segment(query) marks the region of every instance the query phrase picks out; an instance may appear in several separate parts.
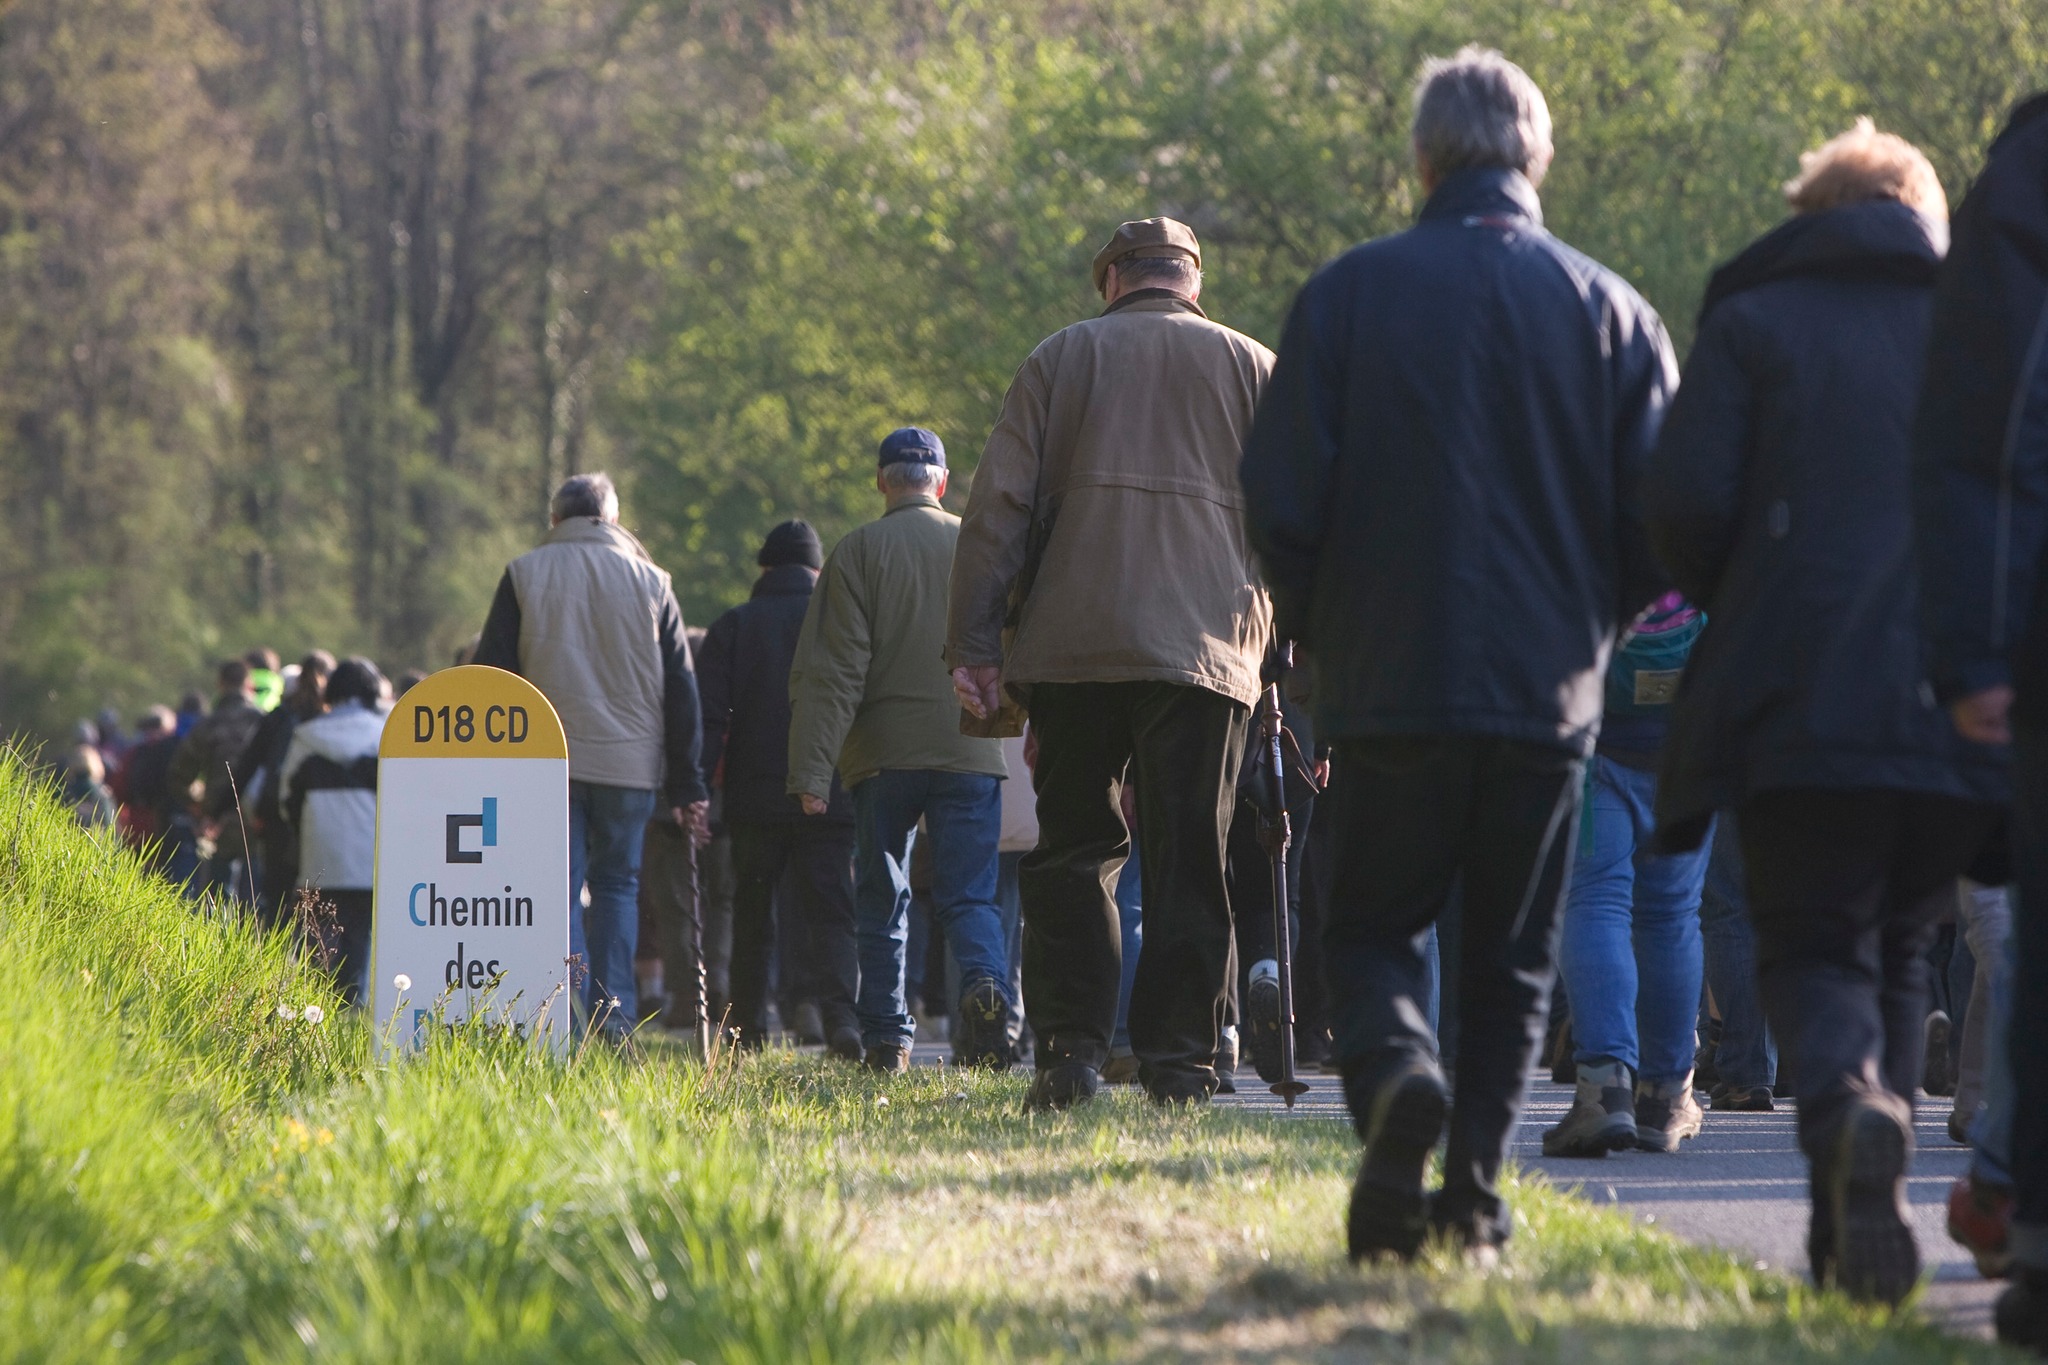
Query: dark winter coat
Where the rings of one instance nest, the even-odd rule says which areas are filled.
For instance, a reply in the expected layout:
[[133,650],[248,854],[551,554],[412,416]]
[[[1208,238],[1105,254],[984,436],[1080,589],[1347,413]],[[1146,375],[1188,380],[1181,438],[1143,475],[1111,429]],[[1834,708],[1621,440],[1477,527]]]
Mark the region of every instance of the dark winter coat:
[[1536,191],[1519,172],[1485,168],[1454,173],[1435,189],[1413,229],[1354,248],[1315,274],[1297,297],[1242,463],[1250,534],[1275,601],[1277,633],[1308,646],[1314,669],[1314,707],[1320,740],[1426,733],[1493,735],[1588,753],[1599,729],[1604,677],[1617,629],[1666,589],[1641,529],[1636,486],[1676,376],[1671,348],[1658,316],[1621,278],[1544,232]]
[[1928,372],[1914,431],[1918,536],[1938,690],[1946,701],[2008,682],[2019,688],[2014,719],[2030,727],[2048,726],[2048,612],[2041,609],[2041,579],[2048,570],[2048,94],[2022,104],[1991,148],[1988,164],[1954,216],[1953,248],[1937,284]]
[[[786,793],[791,713],[789,674],[817,574],[804,565],[790,564],[767,569],[756,582],[749,601],[724,613],[711,624],[699,653],[697,673],[703,709],[705,771],[716,775],[723,762],[724,819],[732,822],[803,819],[797,798]],[[850,803],[835,776],[825,819],[851,821]]]
[[1876,788],[1992,798],[2000,792],[1998,768],[1965,752],[1928,686],[1912,548],[1909,432],[1925,360],[1939,229],[1902,204],[1881,200],[1795,218],[1762,238],[1713,276],[1693,352],[1650,468],[1645,493],[1654,545],[1681,589],[1709,618],[1679,687],[1658,790],[1659,835],[1670,847],[1695,847],[1713,814],[1761,791],[1785,787]]

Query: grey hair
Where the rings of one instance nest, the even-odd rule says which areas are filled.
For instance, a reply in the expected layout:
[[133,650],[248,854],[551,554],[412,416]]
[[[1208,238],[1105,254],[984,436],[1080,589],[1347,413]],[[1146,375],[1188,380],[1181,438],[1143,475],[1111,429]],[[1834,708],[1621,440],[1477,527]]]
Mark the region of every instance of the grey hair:
[[945,472],[945,467],[916,461],[899,461],[881,466],[879,473],[884,488],[890,493],[934,493]]
[[1425,60],[1415,85],[1412,133],[1417,159],[1439,178],[1467,168],[1499,167],[1522,172],[1539,184],[1553,154],[1551,119],[1544,96],[1526,72],[1497,51],[1470,44],[1451,57]]
[[597,472],[575,475],[564,481],[552,496],[550,508],[552,518],[558,522],[577,517],[594,517],[606,521],[617,521],[619,517],[619,500],[615,486],[606,473]]
[[1152,257],[1128,256],[1114,263],[1120,285],[1125,291],[1143,288],[1165,288],[1192,298],[1198,293],[1202,282],[1202,272],[1192,259],[1183,255]]

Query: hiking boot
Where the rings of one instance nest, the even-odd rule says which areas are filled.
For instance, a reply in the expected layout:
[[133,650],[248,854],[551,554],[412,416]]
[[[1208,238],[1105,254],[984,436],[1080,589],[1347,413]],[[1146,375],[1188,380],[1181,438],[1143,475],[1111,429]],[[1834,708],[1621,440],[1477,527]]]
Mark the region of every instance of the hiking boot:
[[1816,1221],[1827,1220],[1822,1257],[1831,1254],[1834,1285],[1854,1300],[1895,1305],[1904,1299],[1919,1280],[1920,1260],[1904,1207],[1905,1175],[1914,1142],[1909,1110],[1903,1101],[1889,1094],[1858,1094],[1847,1106],[1827,1169],[1825,1183],[1815,1191],[1827,1200],[1826,1208],[1816,1210]]
[[1127,1048],[1117,1051],[1113,1050],[1107,1062],[1098,1075],[1101,1084],[1116,1085],[1136,1085],[1139,1081],[1139,1064],[1134,1052]]
[[[1198,1073],[1190,1074],[1182,1073],[1160,1078],[1145,1084],[1147,1095],[1154,1103],[1163,1107],[1189,1106],[1209,1103],[1212,1094],[1220,1089],[1220,1079],[1214,1082]],[[1229,1093],[1235,1093],[1234,1088]]]
[[1981,1274],[1988,1279],[2002,1278],[2011,1273],[2012,1263],[2007,1243],[2015,1200],[2011,1189],[1977,1181],[1973,1175],[1966,1174],[1953,1184],[1947,1202],[1947,1230],[1951,1238],[1970,1252]]
[[907,1072],[910,1066],[910,1048],[899,1044],[868,1046],[861,1060],[861,1065],[866,1070],[894,1075]]
[[1563,1121],[1543,1134],[1542,1149],[1547,1157],[1604,1157],[1608,1152],[1625,1150],[1636,1146],[1635,1094],[1628,1066],[1615,1060],[1596,1064],[1578,1063],[1575,1100]]
[[1694,1093],[1692,1073],[1679,1080],[1653,1083],[1639,1080],[1636,1088],[1634,1117],[1637,1149],[1667,1153],[1677,1153],[1681,1140],[1698,1136],[1702,1128],[1703,1114]]
[[994,979],[985,977],[969,984],[961,994],[954,1036],[954,1060],[956,1065],[984,1067],[999,1070],[1007,1069],[1011,1063],[1012,1053],[1006,1030],[1008,1001],[1001,987]]
[[1724,1082],[1713,1087],[1710,1097],[1711,1108],[1717,1111],[1750,1112],[1774,1112],[1772,1087],[1766,1085],[1738,1086]]
[[862,1037],[858,1028],[850,1025],[842,1025],[832,1031],[827,1046],[827,1055],[853,1063],[860,1063],[865,1059]]
[[1252,964],[1244,999],[1244,1044],[1252,1065],[1261,1080],[1270,1084],[1281,1079],[1282,1039],[1281,999],[1277,963],[1271,958]]
[[1418,1065],[1392,1076],[1373,1094],[1364,1125],[1365,1149],[1349,1204],[1347,1223],[1348,1254],[1353,1262],[1389,1255],[1404,1261],[1413,1259],[1421,1247],[1428,1227],[1428,1199],[1424,1186],[1428,1160],[1442,1132],[1448,1107],[1448,1096],[1435,1070]]
[[1062,1061],[1038,1070],[1025,1100],[1026,1111],[1060,1111],[1094,1099],[1100,1084],[1100,1076],[1095,1068],[1077,1061]]
[[1998,1298],[1994,1311],[1997,1339],[2004,1344],[2048,1356],[2048,1268],[2028,1266],[2017,1268],[2012,1285]]
[[1216,1075],[1215,1094],[1237,1094],[1234,1081],[1239,1065],[1239,1037],[1237,1027],[1226,1024],[1221,1030],[1214,1068]]
[[1950,1049],[1952,1027],[1949,1015],[1942,1010],[1933,1010],[1925,1021],[1925,1054],[1923,1064],[1922,1087],[1929,1096],[1951,1097],[1955,1094],[1956,1080],[1954,1061]]

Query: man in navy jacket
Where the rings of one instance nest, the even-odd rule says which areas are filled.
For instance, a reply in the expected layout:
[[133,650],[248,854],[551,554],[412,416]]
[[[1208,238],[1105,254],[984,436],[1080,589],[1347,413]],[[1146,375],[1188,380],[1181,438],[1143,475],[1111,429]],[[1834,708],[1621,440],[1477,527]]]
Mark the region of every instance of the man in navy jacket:
[[[1636,488],[1676,375],[1661,320],[1623,280],[1544,232],[1536,190],[1552,156],[1549,113],[1532,80],[1498,53],[1470,48],[1422,69],[1413,135],[1426,202],[1413,229],[1351,249],[1314,275],[1295,302],[1242,465],[1250,532],[1275,601],[1277,632],[1311,651],[1317,733],[1334,743],[1329,817],[1338,828],[1325,956],[1347,1097],[1366,1152],[1348,1220],[1352,1256],[1413,1256],[1430,1225],[1482,1250],[1504,1241],[1510,1222],[1496,1187],[1552,984],[1554,927],[1570,858],[1584,765],[1599,730],[1605,671],[1619,627],[1649,605],[1665,586],[1647,548]],[[1456,1105],[1449,1107],[1435,1039],[1426,1021],[1425,934],[1462,880],[1463,980]],[[1421,1181],[1451,1108],[1444,1191],[1430,1202]]]

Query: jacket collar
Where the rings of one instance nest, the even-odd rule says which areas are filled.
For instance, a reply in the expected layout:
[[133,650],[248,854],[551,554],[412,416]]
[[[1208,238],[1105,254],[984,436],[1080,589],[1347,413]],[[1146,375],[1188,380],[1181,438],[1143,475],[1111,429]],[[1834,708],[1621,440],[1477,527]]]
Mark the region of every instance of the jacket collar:
[[941,503],[929,494],[918,493],[906,496],[903,500],[885,511],[884,516],[890,515],[913,508],[927,508],[937,510],[943,510]]
[[1195,301],[1168,289],[1160,288],[1145,288],[1131,291],[1122,295],[1105,309],[1101,317],[1124,311],[1149,312],[1184,312],[1207,318],[1206,314]]
[[1908,206],[1890,199],[1848,204],[1822,212],[1797,216],[1771,230],[1711,275],[1699,315],[1702,322],[1715,306],[1737,293],[1787,278],[1824,278],[1855,282],[1932,285],[1944,252],[1946,234]]
[[757,579],[750,593],[751,598],[778,596],[806,596],[812,593],[819,572],[804,564],[784,564],[765,569]]
[[1419,221],[1428,222],[1443,219],[1463,219],[1469,224],[1475,221],[1500,220],[1502,226],[1542,227],[1541,203],[1535,188],[1522,172],[1502,167],[1482,167],[1456,171],[1442,179],[1421,210]]
[[544,543],[549,545],[574,543],[606,545],[628,555],[650,562],[652,557],[638,539],[621,525],[594,517],[578,517],[566,519],[551,529]]

